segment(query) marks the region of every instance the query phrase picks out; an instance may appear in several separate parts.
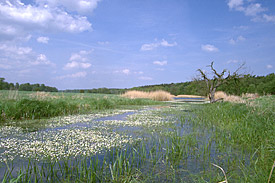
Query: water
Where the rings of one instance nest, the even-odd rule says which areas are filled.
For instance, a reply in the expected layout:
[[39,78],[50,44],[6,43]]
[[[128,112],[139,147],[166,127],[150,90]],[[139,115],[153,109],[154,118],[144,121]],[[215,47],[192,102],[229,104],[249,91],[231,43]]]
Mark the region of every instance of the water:
[[[47,142],[59,143],[63,141],[67,143],[73,143],[74,139],[78,139],[71,147],[76,148],[81,147],[80,151],[77,152],[76,156],[82,157],[81,152],[89,151],[83,146],[80,145],[87,143],[90,147],[96,143],[103,136],[104,145],[100,150],[88,155],[92,157],[98,156],[100,161],[103,161],[104,154],[106,153],[106,141],[113,139],[118,135],[135,140],[139,138],[145,143],[146,153],[149,157],[149,153],[152,148],[157,147],[156,152],[160,154],[160,157],[168,153],[166,147],[171,147],[178,144],[173,141],[179,138],[182,139],[181,143],[186,143],[181,147],[185,151],[184,158],[174,165],[178,169],[185,169],[189,172],[180,172],[176,175],[178,178],[187,176],[191,174],[197,174],[209,167],[210,162],[220,162],[226,170],[228,165],[225,161],[238,158],[238,150],[229,147],[224,147],[223,151],[218,151],[218,140],[214,138],[215,128],[208,129],[194,126],[184,117],[191,112],[184,107],[174,106],[175,110],[179,112],[175,114],[170,113],[169,108],[158,109],[154,108],[138,111],[124,112],[126,113],[106,117],[102,117],[85,122],[79,122],[59,127],[48,128],[33,132],[21,134],[16,133],[17,136],[7,136],[6,140],[13,137],[23,142],[27,140],[26,146],[31,142],[41,143],[41,147],[48,147],[43,145]],[[28,161],[16,156],[13,164],[15,170],[21,168],[22,164],[27,165]],[[4,164],[0,165],[0,181],[4,174],[5,168]],[[144,172],[149,171],[150,164],[145,164],[144,167],[140,167]],[[124,149],[131,148],[131,144],[126,141],[123,145]],[[94,140],[90,141],[94,133],[100,133]],[[160,170],[166,166],[160,162],[159,167],[156,171]],[[3,154],[5,149],[0,147],[0,155]],[[55,138],[62,139],[56,141]],[[10,150],[16,151],[16,148]],[[58,148],[57,145],[52,147]],[[110,136],[111,133],[115,136]],[[109,149],[116,148],[115,146]],[[68,141],[65,140],[69,137]]]

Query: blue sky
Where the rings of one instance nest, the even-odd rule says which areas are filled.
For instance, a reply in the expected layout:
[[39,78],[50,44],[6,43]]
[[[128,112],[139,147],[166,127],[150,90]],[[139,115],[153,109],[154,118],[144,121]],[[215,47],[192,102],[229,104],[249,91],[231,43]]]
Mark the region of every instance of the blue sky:
[[67,0],[0,0],[0,77],[5,77],[7,82],[32,83],[41,83],[61,89],[92,88],[106,87],[111,88],[125,88],[144,85],[189,81],[196,77],[198,68],[204,69],[214,60],[217,70],[227,69],[234,70],[242,63],[246,62],[246,72],[256,75],[264,75],[275,72],[275,1],[269,0],[213,0],[209,1],[201,0]]

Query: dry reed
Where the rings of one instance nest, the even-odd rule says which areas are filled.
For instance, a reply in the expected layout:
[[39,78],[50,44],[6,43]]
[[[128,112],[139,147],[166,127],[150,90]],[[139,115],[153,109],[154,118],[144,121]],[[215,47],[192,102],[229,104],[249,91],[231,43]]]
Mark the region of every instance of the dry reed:
[[259,97],[259,94],[255,93],[244,93],[246,94],[242,94],[242,98],[247,98],[245,99],[251,100],[255,99]]
[[217,93],[216,91],[214,97],[216,100],[220,99],[224,99],[228,96],[227,95],[225,92],[221,91],[217,91]]
[[224,92],[223,91],[220,91],[216,92],[214,96],[215,98],[215,100],[223,99],[221,100],[235,103],[245,103],[245,101],[242,97],[233,95],[228,95]]
[[175,97],[182,98],[206,98],[204,96],[192,95],[178,95]]
[[213,163],[211,163],[212,165],[218,168],[223,172],[225,179],[224,181],[218,182],[221,183],[228,183],[226,174],[222,167],[219,166]]
[[55,99],[59,98],[61,97],[57,96],[51,94],[47,92],[41,92],[37,91],[37,92],[29,94],[29,95],[30,98],[34,98],[38,100]]
[[18,96],[18,90],[9,90],[8,97],[8,99],[12,99],[16,100]]
[[133,91],[128,91],[125,93],[121,95],[124,97],[133,99],[138,98],[145,98],[154,100],[159,101],[169,101],[173,99],[171,98],[175,97],[168,92],[159,90],[159,91],[148,92],[132,90]]

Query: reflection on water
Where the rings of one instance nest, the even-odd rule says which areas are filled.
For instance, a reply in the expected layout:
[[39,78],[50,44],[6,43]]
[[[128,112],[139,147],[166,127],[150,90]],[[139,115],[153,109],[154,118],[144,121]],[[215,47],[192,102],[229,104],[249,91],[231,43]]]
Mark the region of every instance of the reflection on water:
[[[133,149],[144,149],[145,157],[151,157],[153,152],[162,160],[165,156],[169,161],[168,165],[159,161],[158,168],[154,167],[154,171],[160,171],[167,166],[172,166],[180,170],[187,170],[178,172],[175,176],[179,178],[187,175],[204,171],[208,168],[211,162],[219,162],[225,169],[231,159],[238,159],[240,155],[239,151],[230,147],[231,146],[219,148],[219,139],[215,137],[215,127],[208,129],[196,126],[189,121],[190,112],[184,105],[177,105],[170,108],[153,108],[137,111],[129,111],[124,113],[106,117],[101,117],[69,124],[62,126],[44,129],[34,132],[24,133],[16,128],[6,129],[5,138],[0,138],[0,160],[10,159],[14,159],[13,164],[14,170],[21,168],[23,164],[28,165],[28,158],[39,158],[52,157],[51,159],[57,158],[62,163],[64,158],[72,158],[84,156],[93,158],[98,157],[100,161],[103,161],[105,155],[109,153],[109,156],[116,157],[108,151],[120,147],[124,149],[128,149],[127,153],[133,152]],[[0,166],[0,180],[3,178],[6,167],[3,162]],[[151,165],[145,163],[141,168],[142,172],[151,171]],[[132,145],[139,140],[139,148]],[[244,155],[245,164],[249,160]],[[44,163],[40,162],[39,167]],[[172,163],[174,158],[176,162]],[[161,177],[160,180],[166,180]]]

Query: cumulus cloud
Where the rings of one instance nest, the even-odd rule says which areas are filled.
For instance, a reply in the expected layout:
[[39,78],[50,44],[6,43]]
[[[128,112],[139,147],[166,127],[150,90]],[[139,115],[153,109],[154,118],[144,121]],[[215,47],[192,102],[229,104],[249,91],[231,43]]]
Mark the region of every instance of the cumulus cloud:
[[56,32],[56,31],[76,33],[91,30],[91,23],[87,19],[87,17],[78,15],[74,13],[71,14],[67,12],[62,8],[55,7],[51,7],[47,5],[42,6],[36,3],[28,4],[23,4],[20,0],[14,1],[7,1],[0,2],[0,37],[8,40],[9,39],[27,35],[33,31],[52,32]]
[[229,40],[229,43],[233,45],[239,42],[245,41],[246,39],[246,38],[242,36],[239,36],[235,39],[233,39],[233,38]]
[[85,72],[79,72],[71,74],[69,74],[57,77],[57,79],[73,78],[85,78],[87,74],[87,72],[83,71]]
[[58,6],[62,7],[71,12],[75,12],[75,11],[81,14],[91,14],[93,10],[97,7],[98,2],[100,2],[100,0],[36,0],[37,4],[38,4],[41,6],[58,7]]
[[143,51],[147,51],[152,50],[156,48],[161,46],[164,47],[173,47],[177,45],[177,44],[176,42],[172,43],[168,43],[166,40],[162,39],[162,41],[157,42],[153,43],[145,44],[142,45],[140,50]]
[[32,52],[32,48],[28,47],[18,47],[14,45],[2,44],[0,44],[0,50],[4,51],[6,54],[13,55],[13,54],[18,55],[24,55],[28,54]]
[[201,49],[204,51],[209,52],[216,52],[220,50],[213,45],[207,44],[205,45],[201,45]]
[[99,41],[98,44],[101,45],[108,45],[110,43],[107,41]]
[[[5,64],[0,64],[0,68],[2,69],[6,69],[7,70],[13,68],[9,65]],[[1,61],[1,60],[0,59],[0,61]]]
[[137,74],[139,74],[140,75],[144,73],[143,71],[136,71],[132,73]]
[[229,0],[227,4],[228,4],[229,8],[232,10],[234,10],[242,12],[247,16],[255,16],[260,13],[266,11],[266,9],[262,7],[260,3],[253,3],[246,5],[244,5],[244,1],[242,0]]
[[269,64],[269,65],[266,66],[267,69],[272,69],[273,67],[273,66]]
[[38,71],[41,73],[40,68],[42,65],[46,70],[45,66],[48,67],[53,67],[56,65],[49,60],[48,60],[45,54],[39,54],[35,52],[34,52],[32,48],[28,47],[17,46],[11,43],[0,43],[0,58],[1,68],[7,70],[7,73],[17,75],[15,74],[20,74],[20,76],[25,76],[23,75],[28,73],[26,72],[21,72],[22,70],[35,72]]
[[130,74],[130,70],[128,69],[124,69],[123,68],[122,73],[127,75]]
[[246,8],[244,12],[246,16],[255,16],[260,13],[265,11],[267,10],[260,5],[262,4],[256,3],[255,4],[251,4],[247,7]]
[[88,60],[88,56],[94,51],[92,50],[87,50],[89,51],[83,50],[82,50],[77,53],[72,53],[72,54],[69,60],[72,61],[80,61],[84,62]]
[[237,60],[229,60],[228,59],[227,64],[235,63],[239,63],[239,61]]
[[54,64],[50,61],[47,59],[46,55],[42,54],[39,54],[36,59],[35,61],[29,63],[32,65],[49,65],[53,66],[56,64]]
[[49,40],[49,38],[47,37],[38,37],[37,40],[37,42],[47,44]]
[[154,61],[153,64],[163,66],[163,65],[167,65],[168,62],[166,61]]
[[248,1],[244,2],[243,0],[229,0],[227,4],[230,10],[233,10],[237,11],[242,12],[247,16],[249,16],[253,18],[250,20],[257,22],[262,21],[267,22],[271,22],[275,23],[275,17],[274,15],[270,15],[264,14],[262,13],[268,11],[268,9],[264,7],[262,7],[262,4],[258,3],[253,3],[253,1]]
[[271,16],[273,15],[269,15],[265,14],[264,13],[263,18],[265,21],[275,23],[275,15]]
[[148,80],[153,80],[153,78],[145,76],[142,76],[138,78],[141,80],[145,80],[150,81]]
[[[241,10],[242,8],[243,2],[243,0],[229,0],[228,3],[227,3],[230,9],[237,9]],[[241,9],[239,9],[240,7]]]
[[130,69],[126,68],[121,70],[116,70],[112,73],[120,74],[124,74],[126,75],[133,74],[142,74],[143,72],[142,71],[138,72],[139,71],[132,72]]
[[68,63],[64,66],[64,68],[65,70],[77,68],[87,69],[87,68],[91,67],[91,64],[89,63],[85,63],[73,61]]
[[82,50],[77,53],[72,53],[70,58],[70,62],[69,62],[65,65],[63,69],[67,70],[70,69],[78,69],[76,68],[86,69],[90,67],[92,66],[90,65],[92,64],[88,63],[89,59],[90,58],[88,58],[90,54],[91,54],[93,50],[87,50],[89,51],[83,50]]

